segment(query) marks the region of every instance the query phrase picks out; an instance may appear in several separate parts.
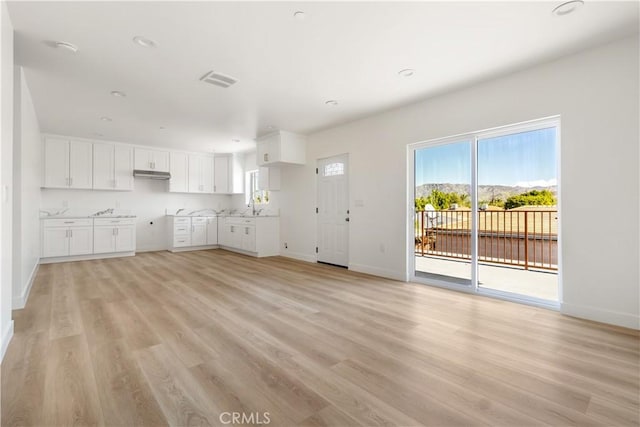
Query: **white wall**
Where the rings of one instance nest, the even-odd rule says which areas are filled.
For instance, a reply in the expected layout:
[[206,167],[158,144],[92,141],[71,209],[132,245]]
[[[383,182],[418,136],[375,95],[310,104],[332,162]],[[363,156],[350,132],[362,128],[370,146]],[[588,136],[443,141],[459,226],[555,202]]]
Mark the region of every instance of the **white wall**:
[[[350,153],[350,207],[351,211],[350,252],[350,268],[401,280],[407,279],[407,259],[406,236],[409,206],[414,202],[407,199],[407,145],[416,142],[561,114],[561,211],[563,278],[562,311],[568,314],[635,328],[639,327],[639,181],[639,91],[638,40],[636,36],[428,100],[310,135],[308,139],[306,167],[283,169],[283,190],[280,195],[282,242],[288,242],[289,250],[282,250],[283,255],[310,260],[315,260],[316,233],[315,208],[315,165],[318,158],[344,153]],[[354,207],[354,200],[363,200],[364,207]],[[594,215],[601,219],[599,227],[594,228]],[[597,212],[589,211],[592,207],[606,208]],[[611,212],[606,207],[624,207]]]
[[0,361],[3,356],[13,333],[13,322],[11,318],[12,290],[12,161],[13,133],[13,97],[14,85],[13,76],[14,66],[13,43],[13,30],[6,4],[3,0],[0,4],[0,141],[0,341]]
[[231,201],[229,195],[211,195],[180,193],[171,193],[167,191],[169,181],[163,181],[135,178],[135,191],[125,192],[82,190],[43,189],[41,205],[43,209],[63,209],[66,205],[71,211],[80,210],[96,211],[111,208],[116,208],[130,211],[137,216],[137,251],[167,250],[167,239],[165,209],[170,208],[202,209],[209,208],[217,210],[230,207]]
[[22,68],[16,67],[14,71],[15,90],[14,95],[14,180],[13,185],[14,191],[13,228],[14,232],[13,247],[13,309],[23,308],[25,304],[38,266],[40,254],[39,213],[41,198],[40,188],[42,180],[42,143],[39,126],[32,99]]

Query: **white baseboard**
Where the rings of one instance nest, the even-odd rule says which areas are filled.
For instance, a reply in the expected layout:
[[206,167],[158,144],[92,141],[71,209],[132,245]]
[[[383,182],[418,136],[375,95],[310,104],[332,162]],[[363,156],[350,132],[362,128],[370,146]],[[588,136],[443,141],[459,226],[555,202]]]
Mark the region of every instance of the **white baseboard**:
[[605,310],[598,308],[573,304],[561,303],[561,312],[566,315],[595,321],[624,327],[638,330],[640,327],[640,316],[632,314]]
[[62,257],[40,258],[40,264],[44,264],[66,262],[103,259],[112,258],[128,257],[135,256],[136,252],[121,252],[117,253],[91,254],[83,255]]
[[281,250],[280,256],[284,257],[298,260],[306,262],[314,263],[318,262],[315,256],[304,254],[303,253],[291,252],[287,250],[283,250],[282,252]]
[[38,260],[33,269],[31,273],[28,281],[24,287],[22,294],[14,297],[12,303],[12,310],[20,309],[24,308],[27,302],[29,295],[40,265],[40,260]]
[[381,277],[390,279],[400,281],[406,282],[407,280],[405,272],[399,272],[361,264],[349,263],[349,270]]
[[204,250],[217,249],[220,247],[217,245],[204,245],[202,246],[198,246],[180,247],[172,248],[168,249],[168,251],[173,253],[182,252],[195,251]]
[[14,321],[10,319],[10,321],[5,329],[2,334],[2,338],[0,350],[0,363],[3,359],[9,344],[13,336],[14,328]]

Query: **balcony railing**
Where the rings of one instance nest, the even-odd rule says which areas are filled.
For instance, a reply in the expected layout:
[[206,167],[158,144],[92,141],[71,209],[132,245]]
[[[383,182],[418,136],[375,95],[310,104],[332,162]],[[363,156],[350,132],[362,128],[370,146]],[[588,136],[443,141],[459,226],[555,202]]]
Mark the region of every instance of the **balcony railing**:
[[[525,269],[533,269],[558,270],[557,219],[557,210],[526,210],[519,208],[512,210],[487,210],[478,212],[478,260],[484,262],[519,266]],[[415,251],[418,256],[426,255],[462,259],[471,259],[471,210],[416,211],[415,236]]]

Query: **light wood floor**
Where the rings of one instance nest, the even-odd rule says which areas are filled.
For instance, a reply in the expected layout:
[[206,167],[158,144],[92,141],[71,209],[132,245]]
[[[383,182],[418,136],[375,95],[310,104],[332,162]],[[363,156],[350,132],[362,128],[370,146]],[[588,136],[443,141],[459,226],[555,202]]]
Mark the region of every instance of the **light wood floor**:
[[48,426],[61,425],[221,425],[220,415],[225,412],[242,412],[264,423],[266,411],[273,426],[423,425],[442,426],[475,425],[638,426],[639,410],[639,333],[566,317],[551,311],[417,285],[390,281],[326,266],[303,263],[282,258],[254,259],[219,250],[174,254],[166,252],[144,253],[131,258],[42,265],[25,309],[14,312],[15,333],[2,366],[2,425]]

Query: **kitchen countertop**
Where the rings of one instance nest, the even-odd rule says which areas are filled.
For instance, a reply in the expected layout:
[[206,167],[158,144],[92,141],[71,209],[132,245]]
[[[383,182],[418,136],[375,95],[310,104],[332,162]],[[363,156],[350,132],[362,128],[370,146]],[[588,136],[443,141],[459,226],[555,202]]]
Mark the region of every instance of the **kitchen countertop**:
[[272,217],[277,217],[280,215],[270,214],[249,215],[243,214],[228,214],[204,214],[182,215],[175,215],[171,214],[165,215],[171,217],[219,217],[223,218],[228,217],[249,218]]
[[52,219],[95,219],[104,218],[108,219],[127,218],[136,218],[136,215],[102,215],[98,216],[92,215],[52,215],[48,216],[41,216],[40,218],[41,220]]

